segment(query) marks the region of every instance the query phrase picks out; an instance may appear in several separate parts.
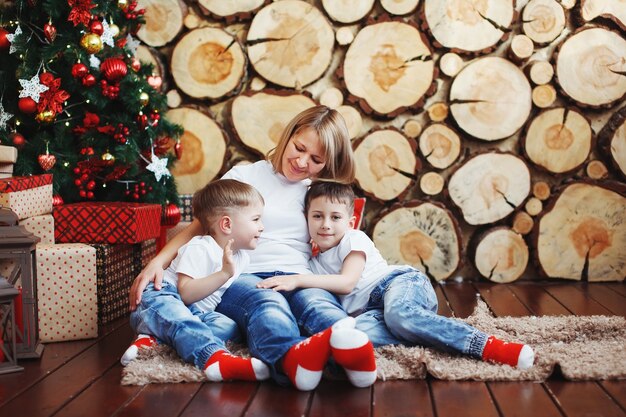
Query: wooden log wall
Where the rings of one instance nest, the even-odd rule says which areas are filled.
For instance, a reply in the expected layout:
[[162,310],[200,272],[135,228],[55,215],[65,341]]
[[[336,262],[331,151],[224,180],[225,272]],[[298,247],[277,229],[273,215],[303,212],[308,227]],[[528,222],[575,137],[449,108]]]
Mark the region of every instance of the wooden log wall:
[[145,8],[147,21],[140,32],[139,58],[154,65],[154,85],[166,92],[171,109],[168,116],[186,128],[176,152],[182,154],[174,171],[181,194],[192,192],[238,163],[254,162],[274,146],[283,127],[298,112],[319,102],[339,110],[346,118],[357,159],[357,190],[368,198],[365,228],[389,262],[413,264],[435,279],[487,279],[497,282],[544,278],[596,281],[623,281],[626,273],[626,0],[284,0],[140,0],[139,6]]

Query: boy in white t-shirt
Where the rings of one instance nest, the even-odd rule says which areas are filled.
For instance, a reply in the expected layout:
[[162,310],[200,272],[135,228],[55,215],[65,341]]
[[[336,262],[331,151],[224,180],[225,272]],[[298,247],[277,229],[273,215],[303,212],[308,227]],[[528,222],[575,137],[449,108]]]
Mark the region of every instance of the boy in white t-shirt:
[[369,237],[361,231],[352,229],[354,222],[353,209],[354,193],[350,186],[327,182],[318,182],[311,185],[305,200],[305,208],[311,237],[320,249],[319,254],[311,259],[311,268],[315,275],[295,275],[265,279],[261,285],[265,288],[288,291],[298,288],[313,287],[323,288],[338,295],[348,314],[357,315],[357,328],[365,332],[375,346],[390,344],[419,345],[525,369],[531,367],[534,361],[534,352],[528,345],[504,342],[456,319],[448,318],[437,314],[437,297],[427,276],[410,266],[390,266],[382,257]]
[[[209,183],[195,194],[192,201],[194,215],[202,225],[206,235],[197,236],[181,247],[176,257],[164,273],[163,288],[159,291],[146,291],[143,296],[147,301],[151,296],[165,301],[156,308],[142,308],[143,301],[131,315],[131,325],[140,335],[120,359],[124,365],[136,357],[139,346],[156,343],[153,334],[168,335],[162,342],[174,347],[183,360],[193,363],[202,370],[210,381],[235,380],[263,380],[269,378],[269,367],[259,360],[234,356],[228,353],[223,340],[238,337],[236,323],[214,310],[221,300],[221,296],[251,261],[245,250],[255,249],[263,227],[261,216],[264,205],[263,197],[254,187],[236,180],[226,179]],[[187,307],[179,303],[166,303],[167,297],[176,297],[182,300]],[[178,314],[178,308],[189,308],[195,315]],[[149,305],[155,305],[153,300]]]

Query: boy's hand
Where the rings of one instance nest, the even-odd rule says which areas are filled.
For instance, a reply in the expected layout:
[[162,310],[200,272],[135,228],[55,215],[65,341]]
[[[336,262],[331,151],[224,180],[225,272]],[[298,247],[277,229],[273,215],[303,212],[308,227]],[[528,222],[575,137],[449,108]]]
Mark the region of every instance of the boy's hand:
[[233,256],[232,246],[235,240],[231,239],[225,244],[222,262],[222,271],[228,275],[228,278],[232,277],[235,273],[235,266]]
[[298,288],[298,275],[289,275],[287,276],[281,276],[269,278],[265,279],[257,284],[257,288],[272,289],[278,291],[291,291]]

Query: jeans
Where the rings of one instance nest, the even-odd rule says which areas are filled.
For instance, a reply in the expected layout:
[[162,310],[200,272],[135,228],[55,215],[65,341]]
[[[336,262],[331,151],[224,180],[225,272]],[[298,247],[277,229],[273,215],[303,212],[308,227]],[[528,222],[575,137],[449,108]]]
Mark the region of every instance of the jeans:
[[356,328],[366,332],[375,347],[389,344],[418,345],[434,348],[445,352],[468,355],[480,359],[488,336],[477,329],[459,320],[442,316],[437,314],[438,302],[433,288],[427,276],[415,269],[408,267],[403,267],[383,278],[371,293],[365,312],[356,318]]
[[270,276],[287,274],[278,271],[273,273],[241,274],[223,294],[222,299],[216,310],[234,320],[246,336],[251,355],[267,364],[275,381],[285,385],[289,383],[288,378],[281,372],[281,360],[290,348],[305,338],[301,336],[300,327],[307,336],[327,328],[346,315],[336,298],[327,291],[317,289],[286,292],[277,292],[271,289],[261,289],[256,287],[257,283]]
[[224,342],[228,340],[235,342],[240,341],[240,336],[237,326],[234,321],[223,315],[214,311],[203,312],[193,305],[187,307],[180,298],[176,287],[164,281],[161,290],[155,290],[153,283],[149,284],[142,294],[142,301],[135,311],[130,314],[130,326],[138,333],[149,334],[155,337],[160,341],[174,348],[179,355],[184,361],[195,364],[199,369],[204,369],[205,364],[212,355],[219,350],[226,350]]

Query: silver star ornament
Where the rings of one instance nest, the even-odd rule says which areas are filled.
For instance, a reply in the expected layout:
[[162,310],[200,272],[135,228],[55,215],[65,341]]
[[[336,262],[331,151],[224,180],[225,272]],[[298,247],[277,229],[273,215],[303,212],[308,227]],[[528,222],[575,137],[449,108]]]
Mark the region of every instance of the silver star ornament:
[[145,168],[153,172],[157,181],[160,181],[163,176],[171,176],[171,174],[167,167],[168,158],[160,159],[152,153],[151,159],[151,163]]
[[40,94],[48,90],[48,87],[40,83],[38,74],[35,74],[30,80],[22,79],[18,80],[23,89],[19,94],[19,98],[29,97],[38,103],[40,99]]
[[0,103],[0,129],[7,129],[7,123],[13,116],[14,115],[5,111],[2,103]]

